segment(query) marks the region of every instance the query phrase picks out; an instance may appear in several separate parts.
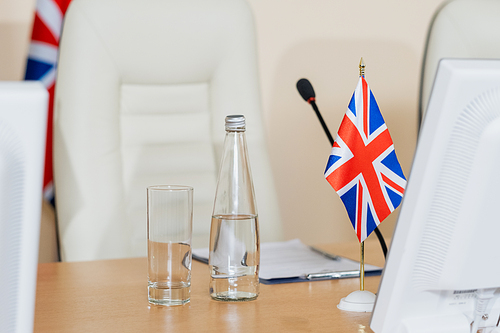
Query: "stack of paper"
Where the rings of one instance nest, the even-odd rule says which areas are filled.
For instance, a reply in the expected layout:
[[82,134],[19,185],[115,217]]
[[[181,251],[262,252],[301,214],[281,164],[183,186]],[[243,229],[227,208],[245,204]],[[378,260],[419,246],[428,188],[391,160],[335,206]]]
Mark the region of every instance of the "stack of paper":
[[[260,269],[259,276],[261,283],[268,284],[282,283],[354,277],[359,277],[360,263],[346,258],[328,254],[322,251],[308,246],[304,244],[298,239],[294,239],[286,242],[261,243]],[[205,249],[193,249],[193,259],[208,263],[209,250]],[[365,276],[376,275],[381,274],[383,268],[365,264]]]

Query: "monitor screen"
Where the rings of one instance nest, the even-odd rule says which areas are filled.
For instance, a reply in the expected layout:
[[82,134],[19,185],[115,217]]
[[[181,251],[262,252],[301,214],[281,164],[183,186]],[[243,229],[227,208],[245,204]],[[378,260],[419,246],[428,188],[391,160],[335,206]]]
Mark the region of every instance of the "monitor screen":
[[497,332],[500,315],[500,303],[498,299],[500,283],[499,241],[500,237],[500,215],[496,209],[500,204],[500,60],[442,59],[439,65],[427,110],[421,131],[405,195],[381,282],[370,326],[376,333],[391,332],[440,332],[469,333],[473,330],[483,333]]

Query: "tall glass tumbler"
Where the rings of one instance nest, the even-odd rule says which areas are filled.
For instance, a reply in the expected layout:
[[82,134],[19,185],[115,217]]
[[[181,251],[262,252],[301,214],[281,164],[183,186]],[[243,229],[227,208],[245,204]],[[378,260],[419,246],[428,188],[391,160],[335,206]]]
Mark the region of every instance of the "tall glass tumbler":
[[158,185],[147,187],[147,224],[148,246],[148,298],[150,303],[160,305],[181,305],[190,301],[191,268],[192,255],[191,250],[193,205],[193,188],[188,186],[168,185]]

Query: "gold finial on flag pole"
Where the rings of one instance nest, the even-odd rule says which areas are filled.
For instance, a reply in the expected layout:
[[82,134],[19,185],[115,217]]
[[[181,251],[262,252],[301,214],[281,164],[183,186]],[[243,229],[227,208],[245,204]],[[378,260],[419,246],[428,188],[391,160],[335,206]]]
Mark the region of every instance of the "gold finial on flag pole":
[[363,59],[362,56],[359,64],[360,76],[363,76],[364,78],[365,72],[365,64]]

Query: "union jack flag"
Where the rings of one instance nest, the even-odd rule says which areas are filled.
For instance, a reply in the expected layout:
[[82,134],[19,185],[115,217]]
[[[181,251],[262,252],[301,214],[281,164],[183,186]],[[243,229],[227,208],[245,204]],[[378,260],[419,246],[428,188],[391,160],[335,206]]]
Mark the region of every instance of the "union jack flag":
[[53,177],[52,154],[52,137],[53,103],[55,87],[56,71],[58,54],[59,40],[61,33],[64,14],[68,7],[71,0],[37,0],[35,16],[33,25],[32,38],[29,49],[27,64],[26,69],[25,80],[40,80],[48,90],[49,94],[48,124],[47,133],[46,144],[45,165],[43,187],[44,196],[48,201],[53,201]]
[[360,76],[358,83],[338,131],[325,171],[325,177],[340,197],[344,204],[353,227],[360,242],[364,241],[379,224],[401,203],[406,184],[406,179],[396,156],[392,140],[376,101],[364,77]]

